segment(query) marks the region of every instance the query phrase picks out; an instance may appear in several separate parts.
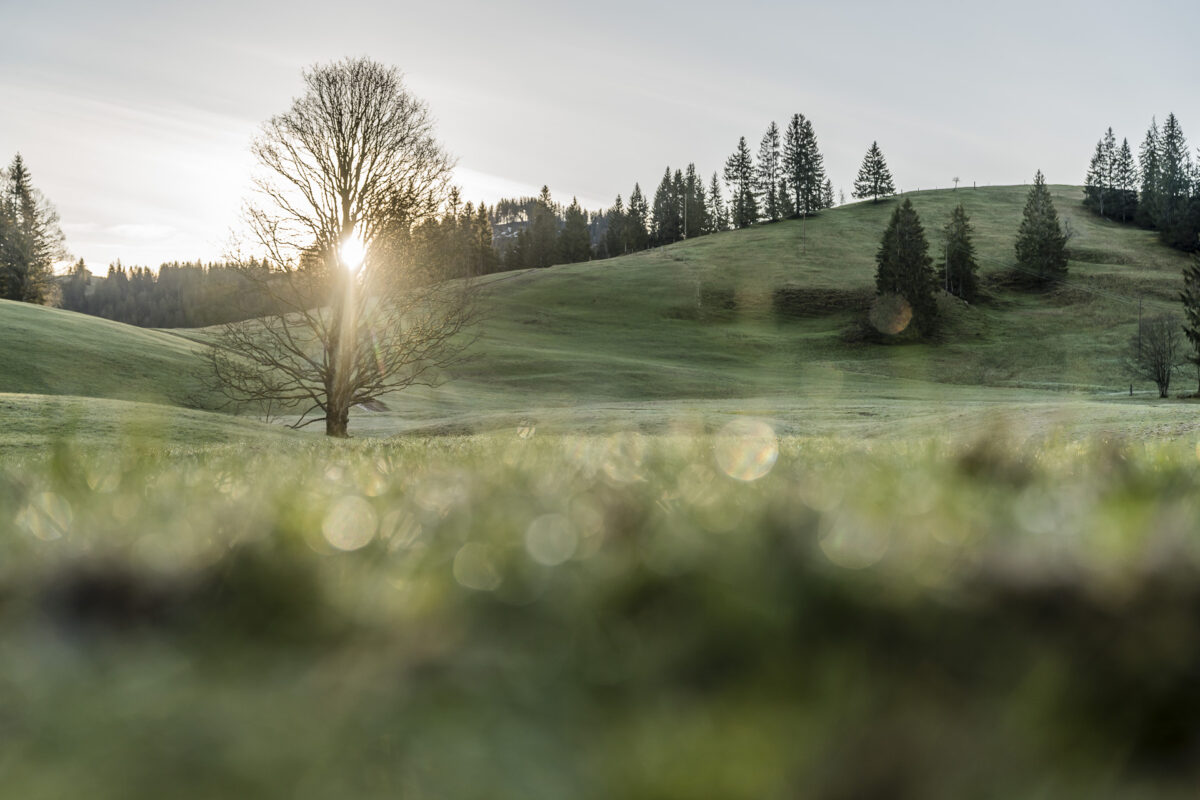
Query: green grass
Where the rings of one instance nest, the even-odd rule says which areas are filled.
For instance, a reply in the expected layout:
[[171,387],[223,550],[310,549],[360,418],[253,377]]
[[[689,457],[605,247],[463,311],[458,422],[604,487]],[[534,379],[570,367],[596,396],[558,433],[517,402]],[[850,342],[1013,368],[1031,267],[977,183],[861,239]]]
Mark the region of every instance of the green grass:
[[50,446],[65,443],[84,450],[113,450],[123,447],[184,448],[243,443],[269,444],[289,436],[283,428],[248,419],[158,404],[71,396],[20,394],[0,394],[0,418],[5,419],[0,439],[0,459],[20,458],[43,452]]
[[[1175,296],[1186,257],[1161,245],[1153,233],[1101,220],[1082,207],[1079,187],[1051,186],[1060,215],[1075,230],[1069,285],[1045,293],[990,289],[986,300],[972,306],[944,302],[946,322],[938,342],[882,345],[849,340],[873,291],[874,253],[895,201],[844,206],[803,222],[790,221],[707,237],[613,260],[502,274],[491,278],[486,296],[489,313],[474,361],[455,371],[454,378],[439,391],[412,391],[390,401],[395,413],[358,416],[351,427],[377,435],[399,430],[479,430],[539,421],[557,431],[609,431],[627,427],[664,431],[701,420],[709,429],[734,412],[769,413],[797,434],[908,434],[907,419],[928,431],[930,417],[978,410],[968,427],[984,426],[992,415],[1010,416],[1025,403],[1041,410],[1060,402],[1062,424],[1092,430],[1094,420],[1121,417],[1136,429],[1139,416],[1151,432],[1169,429],[1186,417],[1146,397],[1151,387],[1139,383],[1136,410],[1127,396],[1130,381],[1123,362],[1128,340],[1135,331],[1140,296],[1147,314],[1179,310]],[[936,255],[940,230],[954,205],[962,202],[971,216],[984,277],[1010,269],[1014,262],[1012,247],[1027,192],[1026,186],[911,194]],[[772,297],[781,286],[800,291],[801,315],[778,315]],[[1181,373],[1176,390],[1191,390],[1193,378]],[[880,426],[863,423],[861,403]],[[719,308],[720,298],[733,298],[734,309]]]
[[253,797],[651,798],[920,797],[1181,798],[1195,796],[1200,630],[1196,617],[1200,480],[1195,446],[982,439],[949,445],[786,437],[774,444],[770,434],[716,436],[487,436],[347,442],[285,440],[268,447],[191,451],[163,447],[87,456],[66,447],[0,468],[0,739],[0,786],[17,797],[156,798]]
[[[0,302],[0,753],[0,794],[23,797],[538,798],[1172,798],[1193,797],[1200,777],[1195,721],[1199,716],[1200,417],[1194,403],[1129,396],[1119,357],[1143,294],[1149,310],[1171,305],[1183,260],[1143,232],[1097,220],[1080,209],[1077,188],[1053,187],[1060,212],[1076,229],[1070,286],[1043,295],[999,291],[976,306],[951,305],[941,341],[882,345],[851,341],[871,286],[875,245],[894,203],[848,205],[817,218],[715,236],[611,261],[489,276],[479,350],[444,386],[389,397],[387,413],[355,412],[348,443],[188,408],[204,332],[150,332],[63,312]],[[1007,268],[1025,189],[1001,187],[913,196],[931,236],[959,200],[973,216],[986,271]],[[771,298],[781,286],[800,293],[800,315],[778,316]]]
[[189,403],[200,386],[195,374],[201,363],[199,346],[185,338],[166,332],[149,330],[66,311],[0,300],[0,342],[5,356],[0,361],[0,392],[91,397],[179,405]]
[[[1114,419],[1118,430],[1173,430],[1180,414],[1139,394],[1137,410],[1118,396],[1130,387],[1122,356],[1136,325],[1139,296],[1147,313],[1177,309],[1175,298],[1186,257],[1159,244],[1153,233],[1099,219],[1082,208],[1079,187],[1051,186],[1060,215],[1074,231],[1069,285],[1044,294],[994,289],[977,305],[944,304],[946,321],[939,342],[880,345],[852,340],[872,290],[875,249],[895,201],[847,205],[803,222],[789,221],[698,239],[623,258],[489,276],[485,281],[486,318],[473,360],[452,371],[439,390],[416,389],[388,398],[389,413],[355,412],[351,432],[375,436],[416,431],[478,431],[532,424],[563,432],[609,431],[625,427],[657,431],[698,424],[712,430],[732,413],[768,411],[787,430],[808,435],[909,434],[893,422],[928,419],[977,408],[971,428],[1016,406],[1061,402],[1063,423],[1091,430],[1093,418]],[[4,303],[0,305],[0,338],[12,355],[0,365],[0,391],[194,404],[200,385],[198,332],[146,331],[69,313]],[[963,202],[972,218],[984,276],[1012,266],[1012,245],[1027,191],[1024,186],[911,194],[936,254],[939,230],[955,204]],[[772,297],[782,287],[797,292],[796,314],[778,315]],[[1178,390],[1191,389],[1191,377],[1180,375]]]

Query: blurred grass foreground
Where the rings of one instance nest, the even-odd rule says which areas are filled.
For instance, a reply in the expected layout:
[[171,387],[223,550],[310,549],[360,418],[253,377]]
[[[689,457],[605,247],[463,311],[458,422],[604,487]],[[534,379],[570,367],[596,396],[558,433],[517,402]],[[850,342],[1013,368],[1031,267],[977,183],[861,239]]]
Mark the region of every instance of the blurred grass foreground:
[[89,451],[60,447],[51,455],[0,461],[0,629],[0,794],[5,797],[556,798],[1194,798],[1200,783],[1200,585],[1197,581],[1200,484],[1195,445],[986,439],[964,445],[778,438],[767,424],[742,419],[715,435],[500,436]]

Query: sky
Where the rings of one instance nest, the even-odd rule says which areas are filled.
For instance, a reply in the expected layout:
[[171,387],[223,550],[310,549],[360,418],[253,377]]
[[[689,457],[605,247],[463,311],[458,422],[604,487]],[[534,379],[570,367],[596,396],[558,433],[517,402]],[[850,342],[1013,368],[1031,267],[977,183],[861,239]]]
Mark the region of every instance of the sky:
[[100,274],[110,262],[156,267],[164,261],[220,260],[236,240],[254,166],[248,147],[264,121],[285,110],[302,90],[301,71],[312,64],[362,55],[399,68],[410,90],[428,103],[444,146],[457,157],[456,184],[475,202],[533,194],[545,183],[555,199],[599,210],[639,183],[651,195],[665,169],[695,164],[706,177],[720,169],[742,135],[755,151],[766,126],[800,112],[812,121],[834,186],[848,195],[868,145],[878,140],[901,190],[948,186],[956,175],[965,185],[1020,184],[1042,168],[1050,183],[1082,183],[1094,145],[1109,125],[1136,150],[1152,118],[1175,112],[1193,144],[1200,144],[1200,4],[1194,0],[982,2],[968,0],[727,2],[457,0],[453,3],[376,0],[169,3],[134,0],[0,0],[0,162],[20,151],[37,186],[58,210],[70,252]]

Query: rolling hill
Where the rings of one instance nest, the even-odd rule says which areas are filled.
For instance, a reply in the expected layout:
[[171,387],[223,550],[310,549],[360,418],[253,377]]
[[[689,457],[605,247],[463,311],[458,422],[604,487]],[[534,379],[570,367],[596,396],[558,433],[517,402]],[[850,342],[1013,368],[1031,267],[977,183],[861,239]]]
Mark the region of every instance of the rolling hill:
[[[943,329],[937,342],[882,344],[861,341],[862,320],[872,294],[875,250],[896,201],[846,205],[805,221],[789,221],[687,241],[626,257],[488,276],[484,286],[487,314],[474,357],[437,389],[413,389],[388,399],[388,413],[357,412],[351,432],[381,436],[407,430],[480,430],[526,423],[566,430],[601,431],[630,426],[653,430],[712,424],[730,414],[751,413],[772,418],[788,432],[883,434],[906,422],[934,432],[964,414],[976,423],[1031,414],[1050,420],[1068,418],[1120,430],[1163,425],[1177,431],[1187,416],[1142,394],[1131,401],[1123,356],[1140,312],[1178,311],[1176,295],[1186,257],[1161,245],[1153,233],[1099,219],[1082,207],[1079,187],[1051,186],[1060,216],[1073,232],[1069,281],[1047,293],[1013,290],[995,279],[1013,265],[1012,246],[1028,189],[1016,186],[911,193],[936,257],[941,229],[955,204],[962,203],[971,216],[987,299],[971,306],[946,298]],[[195,404],[200,346],[183,335],[135,328],[73,313],[0,302],[0,340],[7,355],[0,365],[0,392],[88,397],[175,405]]]

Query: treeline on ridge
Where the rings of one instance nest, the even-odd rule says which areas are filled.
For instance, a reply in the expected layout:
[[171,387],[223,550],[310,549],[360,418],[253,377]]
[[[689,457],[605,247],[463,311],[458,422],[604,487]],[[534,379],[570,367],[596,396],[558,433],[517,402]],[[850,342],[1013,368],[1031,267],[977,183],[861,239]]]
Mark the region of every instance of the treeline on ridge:
[[1200,159],[1193,161],[1181,126],[1174,113],[1169,113],[1161,130],[1153,118],[1140,147],[1136,161],[1126,137],[1118,147],[1113,129],[1109,127],[1097,144],[1085,179],[1084,204],[1100,216],[1158,231],[1163,243],[1189,252],[1200,248]]

